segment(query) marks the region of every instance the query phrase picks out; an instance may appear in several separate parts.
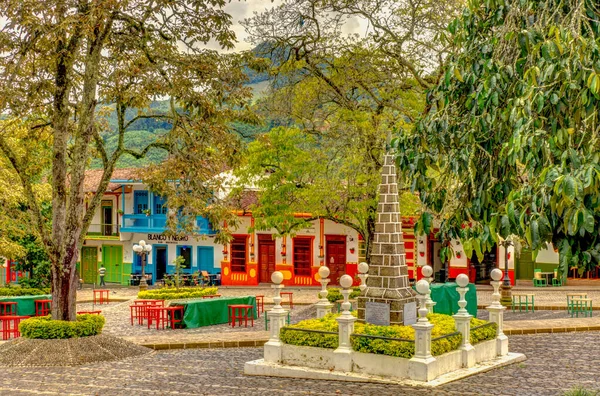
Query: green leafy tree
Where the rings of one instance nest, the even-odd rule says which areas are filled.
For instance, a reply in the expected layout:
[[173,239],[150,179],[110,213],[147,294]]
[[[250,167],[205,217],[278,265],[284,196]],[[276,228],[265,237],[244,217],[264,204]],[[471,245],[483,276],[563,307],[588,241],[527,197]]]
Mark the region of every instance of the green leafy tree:
[[[49,164],[49,171],[44,175],[51,184],[52,220],[48,231],[36,191],[38,180],[29,173],[29,160],[41,154],[30,150],[24,157],[6,135],[0,131],[0,157],[11,165],[25,199],[27,212],[32,216],[32,225],[45,247],[52,265],[52,319],[75,320],[76,265],[83,239],[102,198],[102,193],[95,194],[84,206],[84,177],[86,168],[92,159],[99,159],[104,171],[98,187],[99,192],[105,191],[114,168],[122,156],[141,158],[154,148],[165,150],[170,154],[161,166],[149,169],[149,180],[165,179],[179,181],[170,191],[184,192],[195,191],[194,198],[209,199],[204,159],[224,164],[231,155],[233,141],[229,136],[229,126],[232,121],[251,118],[244,107],[250,91],[241,85],[244,79],[239,56],[218,54],[199,45],[212,40],[224,48],[232,48],[235,37],[231,27],[231,16],[223,11],[225,0],[139,1],[119,1],[63,0],[35,1],[8,0],[0,3],[0,19],[4,22],[0,37],[0,113],[7,117],[6,124],[16,124],[28,120],[28,137],[35,143],[47,141],[50,153],[38,162]],[[133,130],[136,122],[147,118],[168,120],[173,128],[157,139],[132,145],[128,140],[128,131]],[[150,104],[158,98],[167,98],[168,112],[155,110]],[[104,137],[107,132],[118,135],[116,144],[108,151]],[[107,127],[107,114],[116,111],[116,131]]]
[[28,235],[16,241],[22,248],[25,253],[21,256],[16,258],[17,264],[16,269],[20,271],[24,271],[28,273],[30,277],[19,279],[19,285],[37,288],[45,288],[50,286],[50,271],[51,263],[42,243],[33,235]]
[[[291,121],[294,128],[272,132],[250,149],[250,165],[246,170],[259,180],[260,202],[253,212],[264,217],[257,222],[257,227],[276,227],[281,233],[305,225],[308,219],[292,218],[293,211],[310,212],[314,216],[335,219],[357,230],[367,241],[367,258],[370,253],[370,241],[374,231],[379,175],[387,141],[392,130],[405,128],[423,111],[425,90],[436,80],[427,74],[438,67],[448,49],[444,36],[445,26],[455,14],[458,1],[419,2],[378,0],[348,1],[289,0],[244,22],[253,42],[259,45],[254,52],[271,60],[271,93],[255,105],[270,117]],[[352,18],[365,19],[372,28],[364,37],[343,34],[345,24]],[[402,200],[411,202],[413,197],[405,194]],[[403,215],[413,214],[403,207]],[[270,171],[269,176],[264,176],[264,170]]]
[[600,57],[598,49],[600,9],[593,1],[532,0],[518,1],[472,0],[461,17],[448,25],[457,52],[449,58],[442,80],[428,95],[430,111],[416,129],[397,139],[398,161],[428,209],[442,218],[441,231],[444,236],[462,238],[466,250],[472,249],[479,255],[497,240],[497,235],[504,237],[514,234],[521,237],[536,253],[550,241],[558,248],[560,255],[559,271],[565,276],[569,267],[576,266],[581,271],[593,268],[600,263],[599,219],[600,187],[598,102],[600,98]]

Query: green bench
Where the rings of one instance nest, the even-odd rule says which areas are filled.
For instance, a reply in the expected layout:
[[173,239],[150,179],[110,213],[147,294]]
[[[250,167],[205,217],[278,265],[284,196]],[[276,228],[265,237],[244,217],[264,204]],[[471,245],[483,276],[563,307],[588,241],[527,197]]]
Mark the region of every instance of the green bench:
[[528,312],[530,306],[532,312],[535,312],[534,307],[534,301],[535,295],[531,293],[512,293],[512,305],[511,303],[512,312],[515,312],[515,308],[518,307],[519,312],[522,312],[522,308],[525,308],[525,312]]

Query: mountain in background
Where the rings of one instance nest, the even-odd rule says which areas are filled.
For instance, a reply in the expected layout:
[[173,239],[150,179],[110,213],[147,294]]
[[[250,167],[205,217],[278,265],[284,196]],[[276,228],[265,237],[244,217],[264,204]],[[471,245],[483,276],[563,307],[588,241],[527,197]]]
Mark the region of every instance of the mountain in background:
[[[137,150],[158,139],[171,129],[170,122],[158,119],[142,119],[136,121],[127,131],[126,136],[125,147]],[[269,73],[262,71],[257,71],[245,66],[244,73],[249,77],[246,85],[252,89],[254,102],[265,95],[269,87]],[[151,149],[143,159],[136,159],[129,155],[124,155],[117,163],[117,168],[136,167],[143,167],[149,164],[161,162],[166,159],[167,154],[164,150],[156,149]],[[250,141],[255,135],[266,132],[282,123],[268,119],[264,125],[252,125],[236,122],[232,124],[233,129],[240,135],[243,140]],[[103,137],[109,154],[115,151],[118,143],[117,124],[116,112],[111,112],[107,118],[108,125],[113,132],[106,133]],[[269,51],[269,45],[265,43],[257,46],[252,50],[255,56],[269,59],[273,56],[279,58],[280,54],[274,54]],[[150,108],[158,113],[168,111],[168,101],[156,101],[151,103]],[[98,158],[90,163],[90,168],[101,168],[101,162]],[[136,114],[136,110],[129,110],[126,114],[126,119],[131,120]]]

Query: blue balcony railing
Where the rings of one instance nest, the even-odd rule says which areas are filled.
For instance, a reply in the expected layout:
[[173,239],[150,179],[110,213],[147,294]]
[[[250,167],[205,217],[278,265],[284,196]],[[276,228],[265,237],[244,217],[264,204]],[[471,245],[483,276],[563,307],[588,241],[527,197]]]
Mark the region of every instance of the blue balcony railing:
[[[136,214],[123,214],[122,219],[121,232],[153,233],[163,233],[166,229],[166,215],[152,214],[154,215]],[[211,235],[215,233],[207,219],[199,216],[196,221],[199,233]]]

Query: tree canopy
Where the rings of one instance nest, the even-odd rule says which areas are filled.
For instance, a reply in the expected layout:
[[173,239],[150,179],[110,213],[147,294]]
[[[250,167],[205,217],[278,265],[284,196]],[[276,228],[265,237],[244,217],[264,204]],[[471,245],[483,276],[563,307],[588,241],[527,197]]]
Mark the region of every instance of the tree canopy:
[[[0,18],[4,24],[0,34],[0,111],[6,118],[5,126],[27,122],[28,135],[37,145],[42,138],[49,146],[45,152],[28,151],[22,156],[3,129],[0,133],[0,156],[10,164],[23,195],[35,231],[43,242],[52,263],[53,319],[75,320],[75,269],[80,247],[117,162],[124,155],[141,158],[154,148],[166,150],[169,154],[161,166],[149,169],[148,176],[151,185],[157,180],[179,181],[172,186],[156,185],[166,193],[195,191],[194,198],[207,200],[211,197],[204,182],[214,175],[210,170],[223,167],[232,156],[234,140],[229,132],[230,122],[237,120],[249,121],[254,117],[245,109],[250,90],[241,86],[244,79],[239,55],[221,55],[200,45],[212,40],[225,48],[232,48],[235,37],[231,27],[231,17],[223,10],[226,0],[142,1],[114,1],[66,0],[33,1],[9,0],[0,3]],[[28,174],[29,161],[42,153],[48,156],[38,160],[51,170],[43,175],[51,185],[52,218],[51,229],[47,228],[36,190],[36,181]],[[133,146],[127,144],[128,134],[137,121],[148,118],[167,120],[173,127],[158,139]],[[97,193],[87,201],[83,190],[85,170],[92,159],[99,159],[104,171]],[[106,115],[111,111],[117,112],[116,144],[108,151],[103,135],[108,132]],[[167,98],[168,111],[157,113],[151,106],[152,101]],[[211,160],[214,167],[207,171],[204,160]]]
[[[310,212],[316,217],[320,216],[337,220],[354,228],[366,239],[368,256],[374,224],[378,183],[386,142],[392,130],[403,129],[414,121],[424,108],[424,90],[433,84],[435,72],[448,49],[448,42],[443,39],[444,26],[454,17],[458,1],[426,2],[371,0],[352,2],[343,1],[289,0],[244,22],[252,40],[263,45],[257,46],[257,55],[263,55],[273,62],[269,71],[272,81],[271,93],[256,104],[265,114],[287,121],[292,128],[274,130],[250,146],[249,165],[242,171],[257,179],[263,189],[253,213],[263,216],[256,224],[281,230],[302,226],[307,219],[291,218],[294,211]],[[371,28],[364,36],[343,34],[345,24],[356,18],[368,21]],[[404,196],[406,203],[414,198]],[[291,160],[295,151],[297,161]]]
[[503,237],[513,234],[521,236],[536,253],[550,241],[560,250],[560,272],[565,276],[569,267],[576,266],[582,271],[600,263],[599,218],[600,157],[598,153],[598,102],[600,98],[600,52],[598,48],[600,9],[594,1],[532,0],[471,0],[461,17],[450,23],[449,29],[456,51],[448,60],[441,80],[428,94],[429,112],[415,129],[397,138],[398,162],[425,205],[442,219],[441,232],[446,238],[457,237],[463,239],[465,250],[473,249],[479,254],[495,242],[498,234]]

